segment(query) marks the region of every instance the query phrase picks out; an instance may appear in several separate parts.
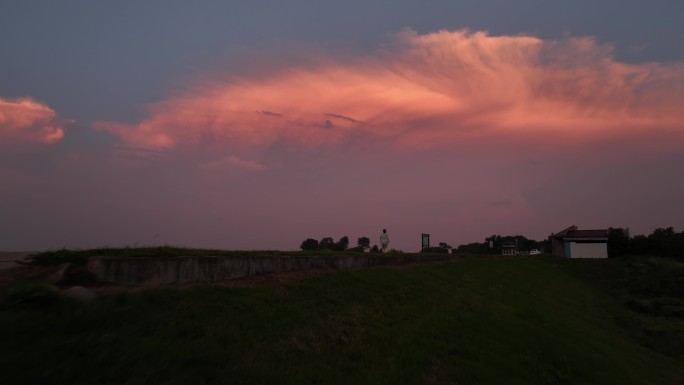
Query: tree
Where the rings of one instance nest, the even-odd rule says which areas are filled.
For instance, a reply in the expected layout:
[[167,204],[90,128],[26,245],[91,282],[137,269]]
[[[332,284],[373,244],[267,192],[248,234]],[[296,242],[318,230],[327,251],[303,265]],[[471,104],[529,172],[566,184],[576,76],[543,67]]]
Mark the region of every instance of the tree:
[[300,248],[303,250],[317,250],[320,243],[316,240],[311,238],[307,239],[301,243]]
[[370,247],[370,239],[367,237],[360,237],[359,239],[358,237],[357,244],[358,246],[365,249]]
[[684,245],[682,241],[683,235],[675,233],[673,227],[668,227],[666,228],[656,228],[650,236],[648,237],[651,243],[652,248],[651,252],[656,255],[663,256],[673,257],[677,256],[681,257],[684,252],[682,249]]
[[323,237],[318,244],[318,249],[321,250],[332,250],[335,244],[333,240],[333,238],[329,237]]
[[490,253],[489,246],[485,243],[471,243],[459,245],[456,250],[458,253],[473,254],[485,254]]
[[629,244],[629,254],[639,255],[643,255],[647,254],[652,253],[652,242],[647,236],[643,235],[636,235],[630,239]]
[[336,250],[343,251],[347,250],[349,245],[349,239],[347,236],[343,236],[335,245],[334,249]]
[[608,229],[608,242],[607,246],[608,250],[608,256],[612,258],[621,256],[625,254],[629,251],[630,246],[630,242],[627,233],[624,229],[620,228],[612,228],[612,227]]

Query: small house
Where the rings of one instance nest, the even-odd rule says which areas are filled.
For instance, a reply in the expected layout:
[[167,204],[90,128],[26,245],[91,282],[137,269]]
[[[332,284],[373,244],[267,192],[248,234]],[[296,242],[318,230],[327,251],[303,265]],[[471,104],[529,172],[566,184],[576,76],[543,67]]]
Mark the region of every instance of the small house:
[[551,247],[553,255],[569,258],[608,258],[607,250],[608,234],[608,229],[592,230],[580,230],[574,225],[550,236]]

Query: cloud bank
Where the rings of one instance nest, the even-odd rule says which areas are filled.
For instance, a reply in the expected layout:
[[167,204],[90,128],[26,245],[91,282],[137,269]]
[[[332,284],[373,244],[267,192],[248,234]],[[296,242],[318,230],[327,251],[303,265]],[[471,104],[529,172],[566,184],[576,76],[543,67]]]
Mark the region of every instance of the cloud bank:
[[275,144],[304,148],[378,140],[403,148],[429,148],[452,145],[460,141],[497,135],[510,136],[552,134],[572,136],[605,137],[628,132],[665,131],[683,135],[684,118],[684,67],[680,64],[626,64],[614,60],[611,46],[599,44],[590,38],[567,38],[560,40],[544,40],[529,36],[493,36],[484,32],[442,31],[423,35],[408,30],[396,35],[392,43],[373,56],[345,62],[316,58],[313,63],[246,78],[229,78],[218,74],[180,94],[149,106],[149,116],[138,123],[96,122],[94,127],[110,132],[133,146],[162,149],[183,148],[202,148],[211,145],[234,151],[267,148]]
[[0,98],[0,143],[27,142],[37,142],[49,144],[53,144],[58,142],[63,139],[64,135],[65,120],[59,117],[56,112],[45,104],[29,98],[9,99]]

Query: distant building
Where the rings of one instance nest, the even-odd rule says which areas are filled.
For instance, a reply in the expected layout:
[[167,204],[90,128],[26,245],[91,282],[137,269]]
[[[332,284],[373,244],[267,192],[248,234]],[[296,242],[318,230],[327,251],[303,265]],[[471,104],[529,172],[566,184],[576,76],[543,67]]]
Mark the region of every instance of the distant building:
[[501,249],[502,251],[502,255],[507,256],[511,256],[518,255],[517,242],[515,241],[506,241],[502,243]]
[[608,258],[607,250],[608,234],[608,229],[594,230],[580,230],[574,225],[550,236],[551,247],[553,255],[569,258]]

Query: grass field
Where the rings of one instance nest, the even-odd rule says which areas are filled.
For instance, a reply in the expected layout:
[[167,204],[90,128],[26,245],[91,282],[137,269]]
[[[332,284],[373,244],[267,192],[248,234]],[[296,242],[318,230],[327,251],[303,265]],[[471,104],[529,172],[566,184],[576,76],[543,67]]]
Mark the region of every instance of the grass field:
[[[109,289],[92,303],[79,303],[64,298],[48,288],[23,283],[3,290],[0,301],[0,384],[232,384],[329,384],[680,384],[684,382],[684,357],[676,342],[684,320],[677,315],[677,287],[681,263],[664,267],[655,262],[645,267],[622,261],[568,261],[546,258],[526,259],[473,259],[421,266],[327,273],[283,286],[230,287],[207,285],[179,288],[169,287],[138,290]],[[672,344],[662,347],[654,330],[660,330]],[[650,302],[669,297],[669,311]],[[651,274],[656,281],[638,282],[644,274]],[[641,275],[629,279],[632,269],[641,269]]]

